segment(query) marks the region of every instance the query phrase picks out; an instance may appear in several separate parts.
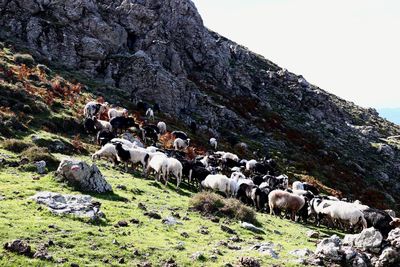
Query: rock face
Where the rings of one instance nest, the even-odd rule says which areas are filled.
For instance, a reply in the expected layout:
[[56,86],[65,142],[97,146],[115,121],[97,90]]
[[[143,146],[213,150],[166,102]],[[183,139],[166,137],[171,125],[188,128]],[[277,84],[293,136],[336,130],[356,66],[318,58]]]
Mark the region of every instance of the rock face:
[[95,164],[89,166],[86,162],[70,159],[64,159],[60,164],[56,172],[59,179],[64,180],[73,185],[79,187],[79,189],[84,191],[89,192],[103,193],[112,191],[111,185],[107,182],[102,174]]
[[104,215],[100,210],[100,203],[92,201],[91,196],[85,195],[63,195],[58,193],[48,192],[40,192],[31,197],[31,198],[39,204],[45,205],[53,213],[59,215],[74,215],[80,217],[88,217],[92,219],[102,218]]
[[[260,56],[204,27],[202,20],[191,0],[71,0],[61,1],[39,0],[0,0],[0,40],[17,40],[34,53],[36,60],[55,62],[68,68],[81,70],[90,76],[103,79],[105,84],[125,90],[128,99],[131,93],[134,98],[160,103],[162,111],[187,123],[195,120],[199,129],[215,136],[228,133],[239,142],[246,136],[258,141],[263,148],[261,154],[270,151],[279,151],[302,170],[321,173],[329,182],[328,186],[350,193],[357,189],[366,204],[379,201],[382,205],[400,201],[400,197],[396,192],[400,187],[392,186],[400,181],[399,169],[400,163],[399,150],[386,137],[400,135],[400,128],[380,118],[375,110],[362,108],[338,98],[307,82],[305,78],[283,69]],[[373,186],[366,181],[374,181]]]

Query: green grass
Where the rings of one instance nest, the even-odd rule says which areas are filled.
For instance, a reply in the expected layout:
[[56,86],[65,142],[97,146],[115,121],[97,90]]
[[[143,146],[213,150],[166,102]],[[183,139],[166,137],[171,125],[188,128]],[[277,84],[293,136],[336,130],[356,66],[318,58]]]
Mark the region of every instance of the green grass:
[[[226,263],[236,263],[241,256],[249,256],[257,258],[264,264],[283,264],[287,266],[296,266],[290,262],[293,257],[288,254],[291,250],[302,248],[314,249],[314,244],[306,238],[306,233],[311,227],[262,214],[257,214],[258,220],[267,233],[263,235],[264,241],[258,241],[253,233],[240,227],[238,221],[226,219],[226,224],[237,232],[244,241],[234,245],[242,246],[241,250],[231,250],[225,247],[217,247],[217,243],[222,240],[228,241],[229,235],[221,230],[220,223],[214,223],[195,212],[189,210],[189,200],[194,193],[186,189],[177,191],[173,183],[166,187],[152,180],[139,179],[129,173],[125,173],[114,169],[108,163],[100,162],[99,167],[114,189],[114,194],[92,195],[102,203],[102,209],[107,217],[99,224],[94,224],[85,219],[56,216],[27,199],[39,191],[49,191],[72,194],[81,194],[72,188],[54,180],[54,173],[50,173],[37,180],[32,179],[36,174],[12,168],[4,168],[0,170],[0,194],[7,199],[0,201],[0,243],[3,244],[17,238],[28,240],[33,249],[53,239],[55,245],[48,248],[54,259],[67,258],[66,266],[73,262],[83,266],[96,266],[103,265],[106,258],[112,265],[118,265],[119,258],[124,258],[128,267],[147,260],[157,266],[172,258],[181,266],[191,265],[196,266],[220,266]],[[0,266],[47,266],[55,263],[20,256],[0,249]],[[138,206],[139,202],[144,203],[148,210],[155,210],[164,218],[171,215],[172,210],[178,212],[182,217],[187,214],[189,221],[182,221],[183,225],[167,226],[160,221],[148,218]],[[247,249],[254,244],[269,241],[281,245],[282,249],[278,250],[280,259],[275,260]],[[141,220],[139,226],[129,223],[129,227],[115,228],[114,224],[121,220],[129,221],[134,218]],[[189,257],[198,250],[205,254],[204,262],[193,262]],[[213,248],[218,248],[223,254],[214,262],[210,260]],[[202,225],[208,227],[210,235],[203,235],[197,232]],[[116,189],[116,185],[125,185],[127,190]],[[178,249],[178,242],[184,242],[183,250]],[[182,237],[181,232],[188,232],[189,238]],[[12,157],[16,157],[14,153],[1,151]],[[139,252],[139,256],[135,256],[133,252],[136,248]],[[52,224],[57,225],[56,229],[48,228]],[[113,244],[114,239],[118,241],[119,245]],[[90,162],[88,157],[81,158]],[[60,154],[55,155],[60,158],[64,156]],[[277,235],[274,230],[282,233]]]

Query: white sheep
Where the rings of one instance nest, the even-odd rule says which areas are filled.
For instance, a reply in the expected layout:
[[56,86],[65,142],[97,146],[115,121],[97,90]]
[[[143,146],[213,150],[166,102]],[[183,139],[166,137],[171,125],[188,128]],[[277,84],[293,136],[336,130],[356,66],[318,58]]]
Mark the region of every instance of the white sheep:
[[150,108],[148,108],[146,112],[146,117],[151,120],[154,120],[154,111]]
[[246,170],[249,171],[253,170],[255,167],[257,163],[257,161],[253,159],[252,160],[246,161]]
[[101,149],[95,152],[92,156],[93,163],[94,162],[98,159],[102,158],[113,161],[114,165],[116,165],[117,159],[117,152],[114,145],[110,143],[109,143],[105,145],[101,148]]
[[117,138],[113,138],[110,142],[114,144],[117,143],[121,143],[122,145],[127,147],[128,148],[133,148],[136,146],[133,143],[126,139]]
[[104,110],[108,107],[108,103],[107,102],[103,104],[99,103],[95,101],[91,101],[87,103],[84,108],[84,114],[85,118],[92,118],[95,116],[97,117],[104,112]]
[[112,118],[119,117],[128,116],[128,110],[126,109],[119,110],[115,108],[112,108],[108,110],[108,116],[110,121]]
[[108,131],[112,132],[112,124],[111,126],[110,122],[102,120],[98,120],[97,118],[94,118],[95,126],[96,130],[100,131],[101,130],[108,130]]
[[341,201],[333,201],[331,205],[327,207],[322,209],[321,213],[329,215],[333,220],[339,220],[339,222],[340,226],[342,222],[347,222],[349,223],[352,228],[360,222],[365,230],[367,227],[367,223],[362,212],[356,207],[352,204],[354,203],[349,203]]
[[178,150],[185,149],[189,146],[190,142],[190,139],[184,140],[180,138],[176,138],[174,141],[173,145],[175,150]]
[[156,174],[155,178],[159,181],[160,179],[160,175],[162,175],[164,180],[166,179],[163,170],[165,170],[165,167],[163,168],[167,163],[166,158],[167,160],[167,156],[165,154],[161,153],[160,154],[152,153],[154,154],[150,154],[150,158],[149,163],[147,167],[146,176],[147,177],[151,170],[155,170],[154,171]]
[[157,152],[158,148],[153,146],[148,146],[146,149],[148,152],[153,153]]
[[210,138],[209,142],[212,148],[216,150],[217,148],[218,143],[216,139],[217,138]]
[[204,188],[225,193],[227,197],[229,197],[233,195],[232,185],[231,183],[232,179],[230,179],[224,175],[220,174],[215,174],[217,175],[209,175],[201,182],[201,186]]
[[166,123],[162,121],[158,122],[157,126],[160,131],[160,134],[162,134],[166,133],[167,129]]
[[304,188],[303,183],[299,181],[295,181],[294,183],[293,181],[292,188],[294,190],[304,190]]
[[182,180],[182,173],[183,167],[180,161],[174,158],[167,158],[166,160],[166,164],[163,165],[163,170],[165,182],[166,185],[168,181],[169,174],[172,173],[173,175],[177,180],[177,188],[179,188],[179,186]]
[[235,182],[233,184],[231,181],[232,191],[235,196],[241,184],[245,183],[246,184],[250,185],[254,185],[254,183],[251,179],[247,179],[244,174],[243,174],[239,172],[233,172],[231,175],[230,179]]
[[239,162],[239,157],[235,154],[228,152],[224,152],[226,153],[222,155],[222,159],[224,160],[229,159],[233,160],[237,162]]

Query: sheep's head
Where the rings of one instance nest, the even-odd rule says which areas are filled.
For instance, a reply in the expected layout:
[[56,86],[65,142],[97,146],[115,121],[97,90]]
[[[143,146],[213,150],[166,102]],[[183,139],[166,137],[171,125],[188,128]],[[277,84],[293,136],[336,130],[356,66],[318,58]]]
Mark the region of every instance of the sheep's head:
[[398,227],[400,227],[400,218],[393,218],[393,219],[390,223],[391,226],[395,228]]

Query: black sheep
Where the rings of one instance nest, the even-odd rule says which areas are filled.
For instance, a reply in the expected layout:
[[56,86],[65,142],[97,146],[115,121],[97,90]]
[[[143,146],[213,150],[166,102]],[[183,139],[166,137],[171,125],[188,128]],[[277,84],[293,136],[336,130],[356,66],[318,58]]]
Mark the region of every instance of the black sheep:
[[115,135],[111,132],[108,130],[102,130],[97,133],[97,144],[101,146],[101,147],[108,143],[110,141],[114,138],[115,138]]
[[125,163],[125,168],[127,172],[128,170],[128,163],[131,159],[131,155],[129,151],[130,150],[126,150],[123,148],[121,143],[116,143],[115,146],[117,153],[118,156],[121,161]]
[[116,132],[119,130],[125,130],[129,128],[134,127],[139,128],[139,125],[135,122],[134,118],[130,117],[116,117],[112,119],[111,118],[110,123],[114,132]]
[[319,190],[314,186],[308,183],[304,182],[303,183],[303,187],[305,191],[310,191],[311,193],[315,195],[319,195]]
[[390,231],[394,229],[394,226],[390,225],[393,220],[391,216],[384,211],[382,210],[372,208],[368,208],[368,209],[362,211],[367,222],[367,227],[373,227],[377,229],[383,236],[385,238],[387,237]]
[[151,127],[147,126],[143,126],[141,130],[142,131],[143,141],[146,142],[146,139],[150,139],[153,143],[154,146],[157,143],[158,139],[158,134],[156,130]]
[[256,186],[247,184],[246,183],[242,183],[239,187],[236,194],[236,198],[242,202],[243,203],[249,205],[253,205],[255,204],[253,199],[252,197],[252,193],[253,189],[257,188]]
[[86,118],[84,122],[84,127],[87,133],[94,133],[96,132],[95,125],[95,121],[91,118]]
[[173,130],[172,135],[175,139],[179,138],[183,140],[187,140],[188,139],[188,135],[185,133],[181,131],[174,131]]
[[160,134],[160,130],[156,125],[152,124],[146,124],[146,127],[152,128],[155,132],[156,131],[157,134]]
[[150,106],[149,104],[141,100],[137,102],[136,107],[137,105],[137,110],[141,111],[146,112]]

